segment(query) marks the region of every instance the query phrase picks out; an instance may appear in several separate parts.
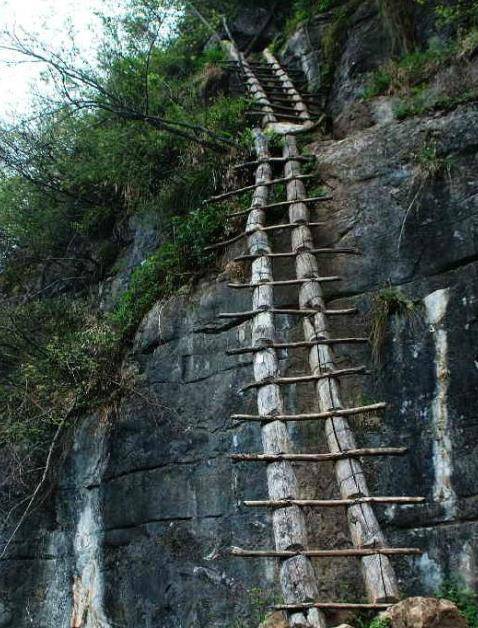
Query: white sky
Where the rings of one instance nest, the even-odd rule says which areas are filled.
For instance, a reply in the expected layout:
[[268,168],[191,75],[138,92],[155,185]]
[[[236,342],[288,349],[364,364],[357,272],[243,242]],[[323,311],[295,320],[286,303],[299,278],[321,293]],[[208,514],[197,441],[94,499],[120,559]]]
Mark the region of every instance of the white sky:
[[[111,15],[122,3],[118,0],[113,3],[109,0],[0,0],[0,29],[5,30],[14,30],[20,35],[22,29],[28,32],[36,34],[52,48],[58,49],[69,41],[66,35],[70,24],[75,32],[75,42],[84,56],[91,58],[101,34],[101,22],[95,15],[95,11],[103,10]],[[15,118],[15,112],[24,113],[29,107],[31,88],[42,68],[38,63],[23,63],[11,66],[6,63],[12,59],[12,54],[0,50],[0,119],[7,117]]]

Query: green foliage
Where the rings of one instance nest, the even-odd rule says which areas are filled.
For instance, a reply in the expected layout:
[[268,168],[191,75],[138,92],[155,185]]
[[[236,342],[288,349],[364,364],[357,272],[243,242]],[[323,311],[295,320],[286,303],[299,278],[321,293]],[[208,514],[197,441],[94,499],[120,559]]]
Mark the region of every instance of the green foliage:
[[158,250],[133,272],[129,288],[122,296],[113,314],[113,322],[122,334],[127,334],[133,330],[144,315],[158,299],[166,297],[194,276],[208,267],[214,258],[213,254],[206,254],[203,249],[206,245],[219,238],[224,230],[225,210],[223,206],[207,205],[181,218],[177,217],[172,220],[172,239],[161,246]]
[[446,62],[451,59],[455,51],[455,45],[432,45],[429,49],[422,51],[415,51],[404,56],[398,60],[392,60],[372,73],[364,93],[364,98],[371,98],[385,93],[390,95],[395,94],[403,95],[410,94],[416,94],[422,85],[428,82],[431,76]]
[[437,597],[448,599],[456,605],[467,622],[470,628],[478,628],[478,595],[466,585],[460,577],[455,577],[444,582],[437,593]]
[[446,0],[416,0],[418,4],[429,7],[433,9],[438,19],[439,25],[444,26],[451,26],[457,29],[466,29],[478,26],[478,2],[475,0],[455,0],[453,3]]
[[3,305],[0,318],[0,449],[11,451],[16,450],[20,458],[33,449],[41,452],[45,447],[52,429],[79,410],[100,404],[111,392],[119,353],[117,337],[108,323],[94,312],[85,300],[73,300],[65,297],[32,302],[18,305]]
[[250,628],[250,626],[259,626],[267,617],[269,608],[275,601],[261,588],[255,587],[248,590],[250,616],[245,620],[240,618],[235,620],[230,626],[230,628]]

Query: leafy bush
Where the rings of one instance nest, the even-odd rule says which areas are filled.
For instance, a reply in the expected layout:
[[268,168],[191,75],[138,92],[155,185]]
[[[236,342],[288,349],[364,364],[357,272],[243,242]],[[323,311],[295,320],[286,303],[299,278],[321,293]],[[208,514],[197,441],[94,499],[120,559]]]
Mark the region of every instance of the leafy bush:
[[453,578],[444,582],[437,593],[437,597],[448,599],[456,605],[467,622],[470,628],[478,628],[478,595],[473,591],[459,578]]
[[203,248],[221,236],[225,227],[225,208],[219,205],[207,205],[181,218],[177,217],[172,220],[172,239],[164,244],[137,269],[133,273],[129,288],[121,297],[113,315],[113,321],[123,335],[131,332],[137,325],[143,316],[159,298],[167,296],[194,276],[208,267],[214,258],[213,254],[206,254]]

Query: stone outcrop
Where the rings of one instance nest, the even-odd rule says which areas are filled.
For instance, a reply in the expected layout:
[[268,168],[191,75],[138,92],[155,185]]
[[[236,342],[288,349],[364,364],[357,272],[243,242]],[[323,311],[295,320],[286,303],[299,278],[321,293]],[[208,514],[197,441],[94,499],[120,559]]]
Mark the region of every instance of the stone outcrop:
[[412,597],[401,602],[380,615],[384,619],[388,619],[392,628],[467,628],[468,624],[455,605],[448,600],[422,597]]

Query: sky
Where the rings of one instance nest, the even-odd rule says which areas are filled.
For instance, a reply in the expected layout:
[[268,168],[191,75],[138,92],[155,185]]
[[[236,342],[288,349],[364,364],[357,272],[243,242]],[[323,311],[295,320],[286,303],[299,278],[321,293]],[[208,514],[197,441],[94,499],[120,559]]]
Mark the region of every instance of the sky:
[[[48,42],[50,47],[58,49],[69,41],[66,34],[70,25],[75,33],[75,42],[84,57],[93,58],[101,32],[101,22],[95,15],[95,11],[104,10],[111,14],[120,6],[121,2],[111,2],[111,0],[0,0],[0,26],[1,30],[16,31],[19,35],[22,30],[38,35],[43,40]],[[14,119],[16,115],[28,111],[32,86],[42,69],[39,64],[27,62],[10,66],[12,54],[0,50],[0,119]]]

